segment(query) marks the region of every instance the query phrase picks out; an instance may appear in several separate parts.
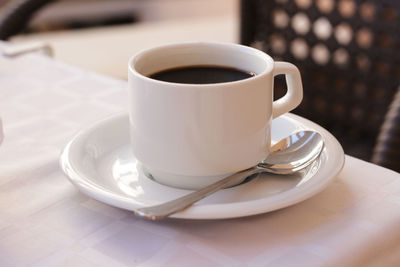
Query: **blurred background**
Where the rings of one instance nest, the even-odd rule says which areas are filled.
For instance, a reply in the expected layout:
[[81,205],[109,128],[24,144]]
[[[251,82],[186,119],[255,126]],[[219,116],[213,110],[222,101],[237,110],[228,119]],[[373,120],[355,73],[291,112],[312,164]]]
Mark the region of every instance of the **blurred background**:
[[[239,4],[237,0],[128,0],[61,0],[50,3],[38,10],[23,33],[10,38],[10,42],[44,41],[49,43],[53,49],[55,58],[68,63],[126,80],[127,61],[133,54],[145,48],[171,42],[194,41],[215,41],[238,42]],[[0,0],[0,10],[7,4],[10,0]]]

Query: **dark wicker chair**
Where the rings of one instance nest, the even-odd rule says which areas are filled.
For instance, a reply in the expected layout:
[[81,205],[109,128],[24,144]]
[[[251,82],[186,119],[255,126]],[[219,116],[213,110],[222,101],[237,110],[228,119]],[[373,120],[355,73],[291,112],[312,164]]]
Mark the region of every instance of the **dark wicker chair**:
[[[400,1],[386,0],[273,0],[269,1],[259,0],[241,0],[241,43],[255,47],[268,53],[277,60],[283,60],[291,62],[298,66],[302,74],[304,89],[304,101],[294,112],[318,123],[334,134],[343,146],[347,154],[384,165],[400,171],[400,144],[390,140],[399,139],[399,131],[385,128],[384,141],[378,141],[389,145],[381,145],[374,150],[378,135],[389,107],[400,84]],[[276,79],[276,92],[277,98],[285,92],[284,83]],[[398,127],[400,113],[391,112],[390,118],[398,116],[388,127]],[[385,162],[390,159],[384,155],[393,155],[390,164]],[[382,155],[373,157],[373,151]]]
[[0,11],[0,40],[6,40],[10,37],[24,30],[31,19],[36,12],[46,5],[55,1],[53,0],[12,0],[7,3]]
[[390,107],[383,124],[375,147],[373,156],[372,161],[378,164],[397,171],[400,172],[400,168],[399,164],[400,158],[400,86]]

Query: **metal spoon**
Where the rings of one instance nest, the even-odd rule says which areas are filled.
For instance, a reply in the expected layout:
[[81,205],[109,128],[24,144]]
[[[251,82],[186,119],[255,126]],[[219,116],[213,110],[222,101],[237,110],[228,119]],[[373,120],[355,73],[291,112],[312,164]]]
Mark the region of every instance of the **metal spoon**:
[[194,203],[219,190],[228,184],[237,180],[245,178],[257,173],[261,173],[265,172],[269,173],[286,175],[287,174],[292,174],[304,169],[316,160],[323,150],[324,144],[322,136],[318,133],[313,131],[299,131],[289,136],[272,146],[270,155],[263,161],[257,165],[248,169],[238,172],[223,179],[204,188],[186,195],[177,199],[163,203],[158,205],[140,208],[134,211],[136,215],[142,216],[148,219],[157,220],[162,219],[168,216],[184,209],[190,206]]

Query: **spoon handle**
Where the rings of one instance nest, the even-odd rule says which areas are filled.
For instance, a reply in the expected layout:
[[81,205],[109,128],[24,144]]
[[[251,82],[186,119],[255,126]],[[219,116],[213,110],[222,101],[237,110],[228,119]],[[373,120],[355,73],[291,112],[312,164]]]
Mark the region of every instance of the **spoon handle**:
[[256,173],[262,172],[263,170],[256,167],[250,168],[229,176],[219,181],[197,191],[188,194],[176,199],[158,205],[141,208],[134,211],[135,214],[152,220],[159,220],[184,209],[196,202],[219,190],[231,182],[240,179],[246,178]]

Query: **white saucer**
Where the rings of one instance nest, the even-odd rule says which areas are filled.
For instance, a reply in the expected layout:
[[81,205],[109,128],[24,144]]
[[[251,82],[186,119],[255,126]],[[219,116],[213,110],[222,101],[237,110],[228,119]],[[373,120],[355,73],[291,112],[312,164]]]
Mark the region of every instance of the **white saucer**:
[[[191,191],[173,188],[155,182],[146,174],[131,152],[129,144],[129,121],[127,114],[118,114],[100,121],[81,131],[67,144],[61,156],[60,163],[62,168],[72,183],[84,193],[98,200],[117,207],[130,210],[171,200]],[[313,122],[292,114],[286,114],[274,120],[272,124],[272,141],[275,142],[300,129],[308,129],[315,130],[321,133],[325,141],[325,148],[319,160],[311,167],[299,174],[288,176],[279,176],[267,174],[259,175],[237,186],[222,190],[200,201],[191,207],[172,216],[176,218],[201,219],[216,219],[240,217],[263,213],[289,206],[309,198],[324,189],[342,169],[344,162],[344,152],[337,140],[327,131]]]

